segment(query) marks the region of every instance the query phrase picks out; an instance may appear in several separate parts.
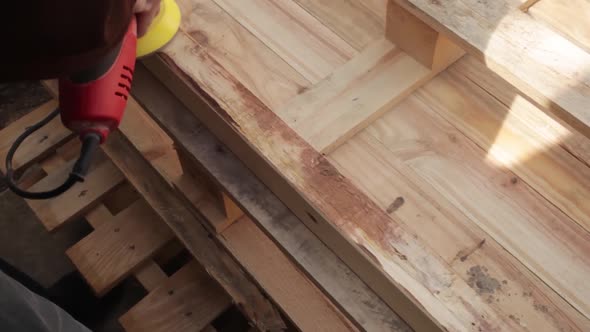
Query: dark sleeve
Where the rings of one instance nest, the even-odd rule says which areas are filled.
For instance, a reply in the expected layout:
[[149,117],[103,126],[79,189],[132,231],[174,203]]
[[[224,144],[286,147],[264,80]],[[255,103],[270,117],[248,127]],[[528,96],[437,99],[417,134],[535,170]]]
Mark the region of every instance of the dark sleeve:
[[89,67],[104,55],[122,39],[133,14],[132,10],[135,0],[32,0],[26,1],[10,0],[3,2],[0,12],[0,81],[53,78],[71,73]]

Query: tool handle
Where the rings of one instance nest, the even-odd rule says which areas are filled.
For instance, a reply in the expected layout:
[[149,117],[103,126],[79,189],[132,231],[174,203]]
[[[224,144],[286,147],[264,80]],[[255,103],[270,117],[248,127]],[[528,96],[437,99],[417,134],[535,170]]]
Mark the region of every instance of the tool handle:
[[133,17],[128,29],[121,43],[111,53],[104,57],[102,61],[91,68],[75,74],[69,77],[59,79],[59,91],[61,115],[61,120],[65,126],[82,137],[90,133],[96,133],[100,138],[101,143],[105,141],[109,133],[116,129],[119,125],[123,115],[131,88],[136,58],[137,30],[135,17]]

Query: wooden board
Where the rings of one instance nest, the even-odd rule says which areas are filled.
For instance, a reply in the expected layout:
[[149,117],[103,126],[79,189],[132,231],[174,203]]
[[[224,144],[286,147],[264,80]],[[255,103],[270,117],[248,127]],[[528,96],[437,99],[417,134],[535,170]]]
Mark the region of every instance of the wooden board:
[[[435,311],[442,319],[441,324],[448,326],[459,326],[454,315],[439,302],[433,299],[433,294],[423,288],[422,283],[414,278],[420,274],[412,264],[400,258],[413,256],[436,269],[442,269],[436,275],[448,275],[446,269],[435,253],[430,252],[409,233],[397,229],[397,225],[345,179],[324,159],[306,143],[297,136],[289,133],[290,129],[244,87],[213,58],[207,52],[200,52],[195,60],[184,51],[190,49],[191,40],[181,33],[167,47],[168,54],[177,54],[168,63],[152,63],[155,70],[160,64],[160,78],[174,89],[191,110],[204,117],[212,130],[241,158],[258,163],[249,167],[262,171],[258,175],[289,204],[293,211],[365,280],[371,280],[370,284],[396,311],[417,328],[435,328],[432,319],[426,317]],[[239,145],[239,136],[227,137],[235,134],[234,129],[249,139],[250,147],[255,146],[264,159],[253,159],[247,147]],[[377,225],[390,225],[393,233],[401,236],[390,239],[382,239],[383,233]],[[380,267],[390,271],[383,273],[373,260],[366,260],[366,251],[388,263]],[[366,249],[361,249],[334,232],[335,227]],[[358,221],[368,221],[377,227],[357,226]],[[467,313],[464,320],[477,321],[482,320]],[[222,108],[203,94],[202,88],[220,104]],[[363,239],[375,237],[383,240],[376,242],[367,242]],[[414,293],[425,296],[424,301],[415,299]],[[306,192],[306,199],[299,196],[298,192]],[[281,169],[282,175],[276,176],[275,169]],[[183,82],[187,78],[184,73],[191,75],[190,80]],[[197,98],[203,95],[207,104]],[[267,161],[274,165],[270,170]],[[191,79],[197,79],[198,85]]]
[[[62,126],[60,118],[56,117],[45,126],[38,130],[23,142],[13,158],[13,168],[16,170],[28,166],[32,163],[44,157],[54,149],[72,137],[71,132]],[[5,172],[5,161],[8,151],[18,136],[22,134],[26,128],[40,121],[57,107],[57,102],[52,100],[44,104],[30,113],[13,122],[10,126],[0,131],[0,161],[0,171]]]
[[362,1],[352,0],[343,0],[338,2],[338,8],[334,9],[334,4],[330,1],[302,0],[295,0],[299,5],[310,13],[325,25],[332,30],[357,50],[360,51],[373,41],[383,37],[383,31],[384,27],[377,14],[372,11]]
[[537,18],[547,23],[567,38],[573,43],[583,48],[586,52],[590,52],[590,2],[587,0],[571,0],[567,1],[555,0],[543,0],[533,6],[529,9],[529,13],[535,18]]
[[368,46],[364,51],[336,70],[326,79],[294,98],[284,107],[275,112],[292,128],[318,151],[327,153],[352,136],[382,114],[387,108],[403,99],[417,87],[432,77],[434,73],[417,62],[385,39],[379,39]]
[[[85,181],[76,185],[75,187],[52,200],[29,200],[28,204],[47,229],[52,231],[66,223],[80,217],[119,184],[123,181],[123,176],[113,164],[110,160],[105,160],[92,167],[94,168],[88,173]],[[52,189],[61,184],[66,179],[72,168],[75,161],[70,161],[60,165],[58,169],[28,189],[31,191],[40,191]]]
[[587,110],[587,106],[590,102],[590,77],[588,73],[590,66],[590,54],[551,28],[519,10],[522,0],[483,1],[470,0],[458,1],[403,0],[391,0],[400,5],[436,29],[448,35],[468,51],[484,61],[486,65],[515,86],[529,98],[542,108],[550,111],[586,136],[590,138],[590,114]]
[[91,234],[66,251],[68,256],[80,272],[85,276],[87,281],[98,295],[102,296],[149,259],[168,242],[173,239],[173,234],[164,223],[143,200],[139,200],[120,213],[109,222],[99,226]]
[[[215,282],[193,261],[181,269],[148,295],[128,312],[119,319],[122,325],[128,332],[139,331],[199,331],[204,328],[228,306],[231,300]],[[169,319],[171,315],[174,319]]]
[[[191,19],[183,23],[183,29],[158,57],[146,60],[149,68],[177,95],[182,102],[285,202],[290,209],[415,329],[484,330],[587,329],[587,290],[582,280],[588,272],[586,231],[587,213],[582,203],[588,190],[586,181],[575,181],[575,174],[585,175],[588,171],[584,158],[584,143],[579,134],[571,135],[576,141],[567,142],[558,135],[560,126],[526,109],[528,120],[506,117],[511,139],[500,143],[488,154],[487,148],[496,143],[496,134],[504,135],[502,113],[525,97],[542,104],[548,100],[574,131],[588,127],[580,106],[585,97],[584,77],[573,72],[584,69],[585,54],[568,52],[562,64],[534,53],[549,47],[532,41],[541,35],[518,8],[520,1],[486,3],[424,2],[425,6],[447,9],[458,5],[464,13],[481,13],[476,22],[467,14],[466,36],[478,36],[478,29],[490,29],[489,17],[503,18],[490,51],[501,60],[524,65],[511,71],[509,76],[541,81],[539,72],[528,77],[529,57],[548,68],[560,69],[543,76],[559,75],[559,79],[544,80],[539,93],[535,84],[516,85],[526,96],[513,89],[480,89],[494,79],[475,80],[487,76],[476,70],[460,74],[467,78],[454,86],[447,73],[430,85],[407,98],[399,107],[392,107],[396,84],[407,83],[413,72],[394,71],[387,74],[388,67],[371,55],[381,40],[372,36],[368,17],[374,26],[391,27],[386,20],[397,19],[396,26],[412,16],[386,15],[393,1],[349,1],[346,6],[295,2],[316,20],[310,20],[289,1],[244,1],[238,5],[225,1],[184,0]],[[285,45],[309,45],[318,35],[303,34],[301,25],[317,27],[318,21],[355,49],[346,59],[330,59],[325,47],[334,47],[334,34],[323,40],[324,47],[314,47],[309,55],[287,50]],[[440,31],[482,59],[484,53],[430,20],[426,22],[437,31],[418,23],[412,28],[426,33],[433,44],[445,38]],[[505,47],[512,47],[509,24],[530,31],[524,40],[532,52],[500,52]],[[225,9],[214,26],[196,25],[199,6]],[[500,161],[497,150],[514,155],[530,152],[538,163]],[[352,8],[359,8],[359,30],[346,34],[347,19]],[[487,119],[462,118],[466,107],[485,107]],[[296,13],[282,26],[270,13],[272,8],[280,18],[285,7]],[[159,121],[171,132],[179,132],[179,123],[163,116]],[[395,54],[395,38],[407,48],[398,34],[380,55]],[[574,87],[567,97],[549,95],[564,86]],[[549,147],[548,135],[540,129],[547,123],[556,142]],[[408,48],[408,55],[417,50],[430,57],[432,47]],[[366,109],[355,107],[356,94],[366,98]],[[236,62],[243,53],[265,61]],[[396,2],[413,14],[420,10],[401,0]],[[294,68],[308,83],[298,81],[289,68]],[[565,115],[572,110],[579,119],[573,121]],[[235,36],[249,36],[236,46]],[[449,94],[454,89],[465,89],[469,92]],[[319,65],[328,70],[311,74]],[[486,290],[497,283],[502,289]],[[561,42],[570,42],[550,31]],[[339,118],[352,123],[342,126]],[[193,138],[187,129],[186,142]],[[553,171],[564,176],[551,177]],[[377,118],[376,124],[363,128]]]
[[191,254],[204,266],[207,271],[226,291],[236,302],[241,303],[241,308],[251,320],[262,328],[279,329],[284,327],[284,323],[274,308],[244,274],[234,261],[223,252],[208,236],[197,216],[190,212],[180,200],[166,181],[153,167],[120,132],[114,132],[103,147],[106,153],[160,217],[168,224],[178,238],[184,243]]
[[253,272],[253,276],[264,289],[274,300],[301,331],[355,331],[348,321],[343,317],[327,299],[288,259],[260,229],[249,218],[243,217],[221,234],[222,240],[230,249],[238,261],[248,270]]
[[407,325],[390,309],[328,248],[303,225],[284,204],[265,187],[231,152],[224,148],[221,142],[201,125],[199,121],[159,82],[140,65],[136,67],[135,75],[138,79],[134,87],[134,92],[142,101],[147,110],[167,131],[174,140],[186,150],[186,154],[223,187],[260,226],[309,276],[340,308],[354,322],[365,330],[378,331],[408,331]]
[[[253,0],[243,1],[213,0],[238,22],[259,39],[310,82],[317,82],[331,73],[334,68],[352,58],[357,53],[350,45],[296,3],[291,1]],[[310,58],[314,61],[304,61]]]
[[535,120],[543,115],[538,109],[527,106],[523,99],[517,100],[508,108],[478,86],[476,82],[472,82],[459,71],[449,71],[431,83],[418,93],[421,99],[430,105],[444,118],[464,133],[479,146],[486,151],[486,160],[498,166],[511,169],[530,186],[563,211],[584,229],[590,232],[590,206],[584,202],[590,202],[590,169],[582,162],[562,148],[553,146],[569,139],[568,134],[562,130],[562,136],[547,139],[541,126],[551,120]]

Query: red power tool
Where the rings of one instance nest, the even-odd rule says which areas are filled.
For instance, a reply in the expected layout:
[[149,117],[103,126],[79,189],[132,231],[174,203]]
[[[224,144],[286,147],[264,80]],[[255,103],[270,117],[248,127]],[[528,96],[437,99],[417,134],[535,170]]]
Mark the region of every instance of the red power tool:
[[[137,42],[136,21],[134,17],[121,43],[95,66],[66,78],[59,79],[59,95],[60,103],[59,107],[47,117],[37,124],[26,129],[24,133],[18,137],[8,153],[6,161],[6,177],[9,188],[18,195],[30,199],[45,199],[57,196],[69,189],[77,182],[83,182],[91,163],[92,158],[98,146],[105,141],[108,135],[118,127],[124,113],[131,87],[136,58]],[[59,114],[64,125],[78,135],[83,143],[79,157],[66,181],[55,189],[43,192],[30,192],[20,189],[13,180],[14,172],[12,165],[13,156],[20,144],[31,134],[55,118]]]
[[89,135],[97,135],[100,139],[100,143],[104,142],[111,131],[117,128],[123,116],[132,84],[133,72],[135,67],[137,43],[136,22],[134,17],[124,37],[119,45],[92,68],[75,74],[67,78],[59,78],[59,103],[61,118],[64,125],[75,133],[79,134],[82,141]]

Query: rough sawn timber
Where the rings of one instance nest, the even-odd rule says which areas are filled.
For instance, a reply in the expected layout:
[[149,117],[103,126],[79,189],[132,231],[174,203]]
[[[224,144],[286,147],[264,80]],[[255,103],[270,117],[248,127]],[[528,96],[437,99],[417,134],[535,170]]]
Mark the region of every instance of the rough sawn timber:
[[363,330],[372,331],[405,331],[409,330],[406,324],[382,301],[329,249],[259,180],[244,165],[235,155],[228,151],[218,139],[200,123],[197,118],[142,66],[138,64],[135,74],[134,95],[139,99],[146,110],[166,131],[183,151],[221,186],[259,226],[295,262],[308,274],[310,279],[354,322]]
[[590,103],[590,54],[545,24],[522,12],[518,7],[525,1],[516,0],[481,1],[477,0],[445,1],[418,0],[391,0],[409,11],[437,30],[445,34],[466,50],[485,62],[487,66],[516,87],[540,107],[550,111],[586,136],[590,138],[590,113],[587,108]]
[[[475,312],[471,309],[480,299],[466,283],[448,292],[441,292],[454,273],[440,257],[417,239],[405,226],[389,216],[337,171],[330,162],[296,134],[222,66],[204,48],[197,52],[191,51],[194,45],[190,38],[181,31],[160,55],[145,62],[164,83],[170,87],[187,106],[254,171],[294,212],[303,221],[363,279],[399,314],[416,330],[460,329],[473,323],[488,328],[510,328],[502,324],[510,324],[496,317],[496,312],[487,310]],[[252,144],[244,147],[243,137]],[[299,192],[305,192],[306,199],[302,198]]]

